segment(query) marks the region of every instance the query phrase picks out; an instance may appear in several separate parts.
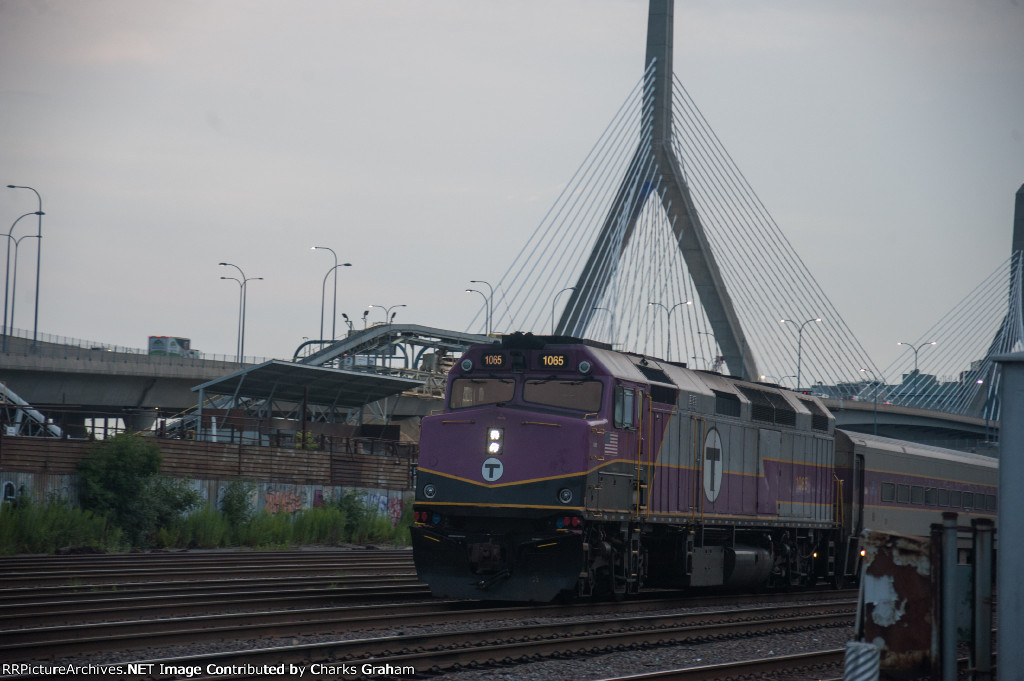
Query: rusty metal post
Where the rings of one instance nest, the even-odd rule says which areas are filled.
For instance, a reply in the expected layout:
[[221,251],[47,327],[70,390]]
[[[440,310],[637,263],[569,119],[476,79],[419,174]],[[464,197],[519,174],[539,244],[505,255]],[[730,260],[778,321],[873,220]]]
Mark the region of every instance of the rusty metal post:
[[943,512],[941,583],[942,587],[941,592],[940,663],[942,681],[957,681],[957,637],[956,614],[956,573],[958,561],[957,512]]
[[974,568],[973,573],[973,642],[972,649],[974,673],[972,681],[992,681],[992,592],[993,524],[991,520],[983,518],[972,519]]
[[994,358],[1002,365],[1002,379],[1000,389],[1000,448],[997,531],[1002,539],[997,554],[997,614],[1000,646],[997,669],[999,681],[1016,681],[1024,669],[1024,646],[1012,642],[1024,640],[1024,581],[1020,576],[1020,567],[1024,559],[1024,544],[1018,538],[1024,536],[1024,495],[1020,491],[1024,486],[1024,352]]

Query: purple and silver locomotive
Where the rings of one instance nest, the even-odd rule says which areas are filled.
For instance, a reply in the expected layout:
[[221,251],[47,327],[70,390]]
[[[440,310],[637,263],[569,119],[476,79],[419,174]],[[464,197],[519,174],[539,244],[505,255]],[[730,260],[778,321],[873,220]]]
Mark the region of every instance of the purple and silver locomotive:
[[854,512],[866,490],[854,467],[836,467],[835,420],[818,398],[766,384],[744,381],[574,338],[512,334],[497,343],[472,346],[449,373],[444,412],[422,419],[412,538],[417,573],[437,597],[546,602],[561,596],[603,595],[618,598],[646,586],[667,588],[785,586],[853,575],[856,561],[850,559],[864,514]]

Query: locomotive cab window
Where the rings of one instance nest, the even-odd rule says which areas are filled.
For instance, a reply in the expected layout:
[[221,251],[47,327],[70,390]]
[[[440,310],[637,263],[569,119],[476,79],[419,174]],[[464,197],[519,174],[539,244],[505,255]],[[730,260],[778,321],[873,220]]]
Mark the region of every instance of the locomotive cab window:
[[602,382],[595,380],[535,379],[525,381],[523,393],[523,400],[531,403],[577,410],[589,413],[600,412],[603,390]]
[[450,408],[459,409],[482,405],[508,402],[513,399],[515,383],[510,379],[498,379],[494,378],[480,379],[459,378],[453,381],[449,401]]
[[635,424],[635,390],[631,388],[617,387],[615,393],[614,416],[614,425],[618,428],[633,428]]

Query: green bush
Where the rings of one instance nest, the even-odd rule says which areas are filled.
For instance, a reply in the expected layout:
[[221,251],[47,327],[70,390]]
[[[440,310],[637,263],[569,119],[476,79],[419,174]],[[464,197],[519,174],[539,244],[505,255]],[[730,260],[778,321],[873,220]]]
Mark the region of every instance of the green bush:
[[162,528],[166,528],[183,513],[198,505],[201,496],[189,487],[186,481],[161,477],[159,472],[162,459],[157,445],[136,434],[122,433],[95,444],[85,459],[77,464],[80,475],[80,496],[83,509],[109,517],[114,524],[121,528],[132,546],[145,547],[169,539],[166,532],[158,538],[157,533]]
[[229,483],[226,487],[220,502],[220,507],[231,526],[238,526],[247,523],[252,516],[253,510],[251,500],[256,485],[248,481],[236,480]]

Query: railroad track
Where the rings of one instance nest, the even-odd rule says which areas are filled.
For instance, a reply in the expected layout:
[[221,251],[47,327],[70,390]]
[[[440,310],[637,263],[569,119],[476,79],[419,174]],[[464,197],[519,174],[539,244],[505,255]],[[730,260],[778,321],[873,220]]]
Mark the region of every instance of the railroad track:
[[[695,613],[668,612],[663,614],[622,616],[615,606],[600,606],[612,614],[601,617],[594,615],[590,606],[560,606],[455,610],[456,603],[439,610],[436,604],[404,605],[400,607],[283,611],[208,618],[163,619],[144,622],[120,623],[68,629],[5,631],[0,653],[7,660],[39,660],[46,651],[60,650],[62,656],[108,650],[192,643],[198,640],[249,640],[267,635],[288,639],[310,633],[353,631],[381,628],[406,630],[403,634],[352,639],[176,656],[134,661],[135,668],[164,665],[176,668],[260,668],[280,665],[309,666],[320,665],[326,677],[334,673],[334,662],[361,667],[382,660],[397,668],[431,672],[549,657],[598,654],[626,648],[686,644],[727,637],[749,636],[851,625],[855,603],[849,601]],[[453,631],[417,633],[409,630],[430,625],[459,623],[460,627],[481,620],[494,623],[482,628],[459,628]],[[523,620],[542,617],[550,621],[524,626]],[[174,678],[174,674],[158,675],[154,678]]]
[[[296,572],[277,580],[252,578],[203,581],[124,582],[110,588],[105,583],[44,587],[49,596],[62,592],[64,598],[17,603],[12,588],[0,590],[0,659],[30,661],[41,673],[29,671],[17,678],[45,678],[53,675],[37,662],[48,659],[129,663],[131,652],[111,656],[112,651],[140,651],[151,660],[135,660],[133,669],[147,669],[151,678],[175,678],[174,668],[214,665],[213,678],[232,678],[224,669],[250,669],[247,665],[303,665],[311,679],[314,664],[324,665],[321,677],[338,677],[338,664],[357,667],[382,663],[420,674],[496,665],[515,665],[527,660],[589,657],[612,651],[693,644],[717,638],[849,626],[853,618],[850,592],[825,591],[812,594],[760,596],[762,602],[842,598],[835,602],[800,606],[693,613],[692,608],[741,603],[750,596],[712,596],[682,599],[675,593],[653,594],[623,603],[495,608],[473,603],[425,600],[426,587],[389,582],[380,590],[382,574],[362,575],[352,570],[306,589],[306,566],[295,563],[320,560],[300,552],[285,559]],[[204,557],[198,567],[252,564],[236,556],[234,561],[220,562]],[[121,565],[101,565],[100,569],[132,569],[131,560]],[[637,614],[657,608],[674,610],[656,615]],[[255,639],[267,640],[267,647],[253,648]],[[369,577],[375,586],[355,581]],[[379,670],[366,675],[382,678]],[[90,570],[99,562],[86,561]],[[200,645],[209,652],[195,653]],[[252,676],[251,670],[235,677]]]
[[412,554],[409,550],[379,551],[326,550],[311,552],[213,552],[206,554],[137,554],[126,557],[101,555],[84,557],[7,558],[0,572],[0,594],[10,589],[27,588],[34,589],[51,586],[77,590],[92,589],[102,585],[122,585],[127,583],[166,582],[223,579],[226,572],[234,578],[280,576],[344,575],[351,571],[403,570],[413,574]]

